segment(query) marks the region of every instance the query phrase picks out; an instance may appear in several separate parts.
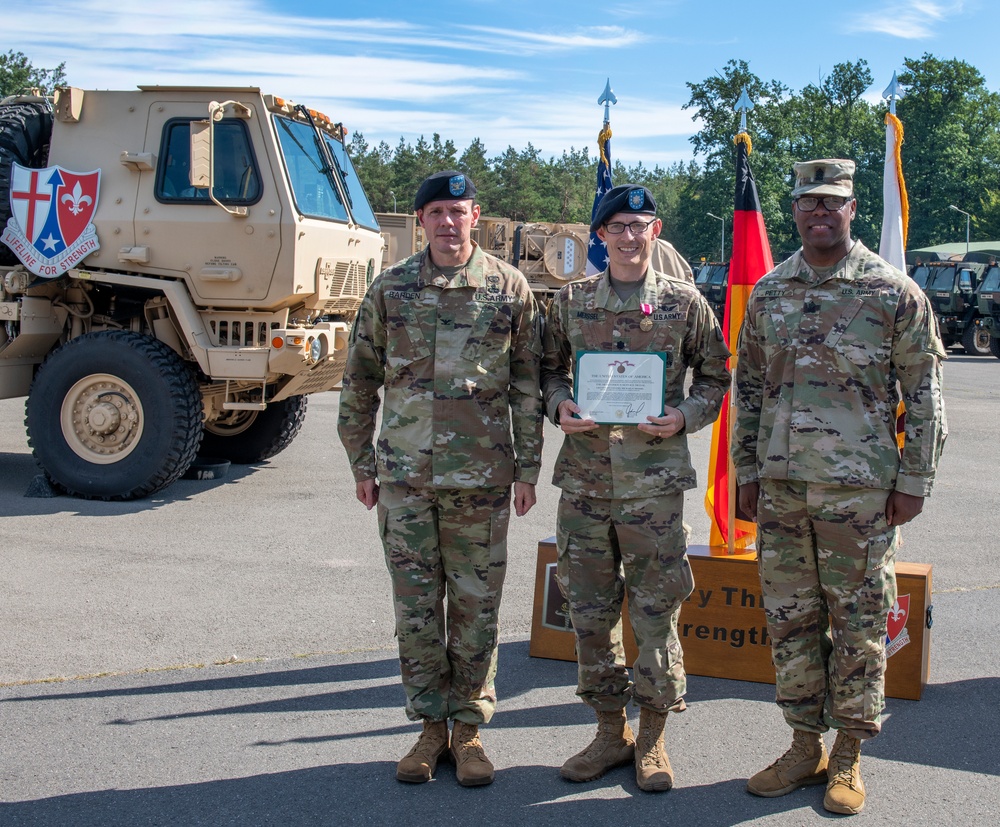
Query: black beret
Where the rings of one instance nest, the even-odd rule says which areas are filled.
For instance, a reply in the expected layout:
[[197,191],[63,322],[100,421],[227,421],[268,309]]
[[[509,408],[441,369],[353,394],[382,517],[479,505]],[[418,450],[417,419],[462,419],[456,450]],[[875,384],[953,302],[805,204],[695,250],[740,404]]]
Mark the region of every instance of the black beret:
[[607,192],[599,204],[590,226],[590,230],[594,232],[605,223],[608,218],[619,212],[629,212],[656,215],[656,203],[651,191],[644,186],[632,184],[626,184],[614,187]]
[[418,210],[431,201],[443,200],[474,199],[476,192],[476,187],[470,178],[462,173],[454,170],[446,170],[432,175],[426,178],[419,187],[414,200],[414,209]]

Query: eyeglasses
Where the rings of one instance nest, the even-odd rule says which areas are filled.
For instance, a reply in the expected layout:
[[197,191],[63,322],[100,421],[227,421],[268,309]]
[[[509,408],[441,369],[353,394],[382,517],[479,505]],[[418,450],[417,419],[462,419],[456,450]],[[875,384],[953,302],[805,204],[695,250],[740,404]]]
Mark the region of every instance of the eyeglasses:
[[854,199],[840,196],[825,196],[821,197],[803,196],[794,201],[800,211],[809,212],[815,210],[821,200],[825,209],[829,211],[834,212],[841,210],[846,204]]
[[633,235],[637,236],[645,232],[648,227],[658,219],[655,218],[648,222],[638,221],[627,223],[618,222],[606,223],[604,227],[607,233],[614,235],[622,234],[627,226]]

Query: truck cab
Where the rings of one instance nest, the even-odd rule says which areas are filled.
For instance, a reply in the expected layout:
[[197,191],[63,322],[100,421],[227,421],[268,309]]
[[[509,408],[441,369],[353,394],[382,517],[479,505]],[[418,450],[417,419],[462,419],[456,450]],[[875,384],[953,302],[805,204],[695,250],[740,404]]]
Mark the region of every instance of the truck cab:
[[978,327],[990,337],[989,345],[990,351],[995,357],[1000,358],[1000,265],[993,263],[988,266],[977,291]]
[[976,295],[986,265],[982,262],[964,261],[931,262],[916,266],[911,275],[923,289],[930,301],[938,321],[944,345],[949,348],[960,344],[967,354],[979,356],[990,354],[988,337],[977,324],[979,314]]
[[349,328],[383,253],[379,226],[344,145],[346,128],[323,114],[253,87],[142,86],[130,91],[59,89],[53,101],[30,95],[0,102],[0,138],[0,166],[11,171],[0,177],[0,227],[6,222],[0,259],[0,398],[26,396],[28,437],[37,461],[56,488],[86,497],[128,499],[145,496],[179,478],[200,452],[237,462],[260,462],[285,448],[300,428],[308,395],[337,387],[343,374]]

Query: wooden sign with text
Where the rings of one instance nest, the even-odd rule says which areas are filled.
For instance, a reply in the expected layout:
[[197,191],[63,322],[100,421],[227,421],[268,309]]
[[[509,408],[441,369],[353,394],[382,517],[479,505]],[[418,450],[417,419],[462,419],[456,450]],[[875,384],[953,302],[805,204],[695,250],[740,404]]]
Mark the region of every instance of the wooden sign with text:
[[[688,550],[696,587],[682,608],[678,628],[688,674],[771,683],[775,677],[763,608],[755,552],[728,555],[725,549],[691,545]],[[886,678],[886,694],[891,697],[919,700],[929,672],[931,585],[931,565],[896,562],[898,600],[889,617],[889,657]],[[575,641],[569,616],[555,577],[556,548],[554,537],[539,543],[536,567],[535,594],[529,652],[530,656],[575,661]],[[627,664],[634,663],[637,651],[629,623],[622,623]]]

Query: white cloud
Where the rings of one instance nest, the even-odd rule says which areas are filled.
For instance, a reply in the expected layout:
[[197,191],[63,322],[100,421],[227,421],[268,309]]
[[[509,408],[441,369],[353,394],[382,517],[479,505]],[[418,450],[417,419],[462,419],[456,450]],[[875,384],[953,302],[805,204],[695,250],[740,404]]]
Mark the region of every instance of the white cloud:
[[934,2],[934,0],[904,0],[904,2],[889,3],[881,8],[858,16],[857,20],[847,25],[847,31],[854,33],[866,32],[886,34],[904,39],[924,39],[932,37],[936,34],[935,25],[961,13],[964,6],[962,0],[956,0],[952,2]]

